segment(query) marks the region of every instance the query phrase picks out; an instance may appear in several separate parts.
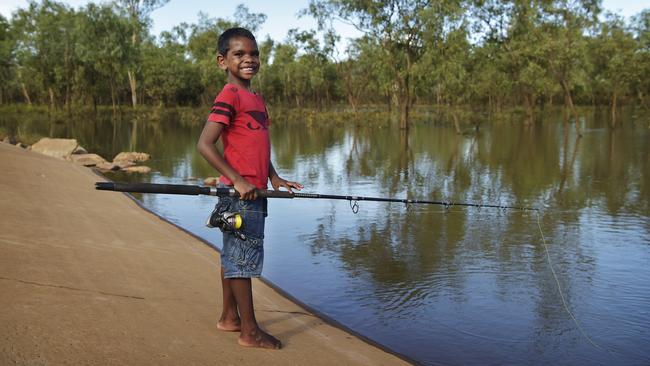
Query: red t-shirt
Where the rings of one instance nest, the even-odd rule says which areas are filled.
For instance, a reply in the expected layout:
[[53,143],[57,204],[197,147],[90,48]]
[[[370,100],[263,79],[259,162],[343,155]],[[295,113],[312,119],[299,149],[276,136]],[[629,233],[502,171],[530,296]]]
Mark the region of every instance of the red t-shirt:
[[[256,94],[245,89],[237,87],[231,84],[226,84],[216,98],[211,112],[208,117],[208,121],[220,123],[226,125],[221,136],[224,148],[224,158],[237,172],[249,182],[260,189],[266,189],[269,175],[270,155],[270,140],[268,130],[270,122],[263,98]],[[222,175],[220,181],[227,185],[234,184],[228,178]]]

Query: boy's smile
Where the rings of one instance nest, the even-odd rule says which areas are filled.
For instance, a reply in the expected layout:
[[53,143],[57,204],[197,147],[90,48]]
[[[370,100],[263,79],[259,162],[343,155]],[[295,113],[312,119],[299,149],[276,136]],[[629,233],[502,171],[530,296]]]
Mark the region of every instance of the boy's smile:
[[229,49],[225,55],[218,54],[217,61],[220,68],[228,72],[228,82],[237,85],[247,88],[250,84],[250,80],[257,74],[260,65],[259,56],[259,51],[256,42],[246,37],[233,37],[229,43]]

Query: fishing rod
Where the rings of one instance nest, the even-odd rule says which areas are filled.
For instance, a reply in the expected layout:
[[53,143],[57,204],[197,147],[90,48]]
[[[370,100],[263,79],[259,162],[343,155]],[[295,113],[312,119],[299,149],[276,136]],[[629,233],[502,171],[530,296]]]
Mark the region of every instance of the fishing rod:
[[[538,211],[538,209],[532,207],[477,203],[425,200],[391,198],[360,196],[307,193],[294,192],[274,190],[261,190],[257,189],[257,197],[274,198],[285,198],[290,199],[297,198],[320,199],[345,200],[349,201],[354,213],[358,211],[358,201],[392,202],[408,204],[424,204],[439,205],[449,208],[453,206],[460,206],[482,208],[511,209],[523,211]],[[224,197],[239,197],[239,193],[233,188],[221,188],[204,186],[171,184],[137,183],[109,182],[96,182],[95,187],[98,190],[104,190],[137,193],[171,194],[184,195],[206,195]]]

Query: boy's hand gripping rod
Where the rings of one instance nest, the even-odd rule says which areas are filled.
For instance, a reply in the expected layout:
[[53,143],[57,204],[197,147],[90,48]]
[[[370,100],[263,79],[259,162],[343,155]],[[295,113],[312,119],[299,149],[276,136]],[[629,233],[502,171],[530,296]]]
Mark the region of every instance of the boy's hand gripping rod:
[[[457,202],[403,199],[360,196],[337,195],[326,194],[304,193],[274,190],[257,190],[257,197],[276,198],[300,198],[323,199],[346,200],[351,202],[362,201],[395,202],[407,204],[424,204],[441,205],[446,207],[457,206],[464,206],[482,208],[512,209],[526,211],[538,211],[537,208],[518,206],[511,206],[492,204]],[[190,195],[202,195],[239,197],[239,193],[233,188],[220,188],[192,185],[141,183],[101,182],[96,182],[94,187],[98,190],[118,191],[122,192],[143,193],[169,194]],[[357,206],[352,210],[354,211],[359,210]]]

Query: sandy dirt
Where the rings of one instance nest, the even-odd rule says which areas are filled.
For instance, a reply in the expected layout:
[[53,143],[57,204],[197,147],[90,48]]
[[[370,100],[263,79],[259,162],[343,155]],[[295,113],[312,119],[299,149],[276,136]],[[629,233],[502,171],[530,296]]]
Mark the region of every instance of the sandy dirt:
[[103,179],[87,168],[0,142],[0,310],[0,365],[337,365],[400,365],[406,362],[326,323],[256,279],[253,285],[259,324],[283,342],[284,348],[278,351],[243,348],[237,345],[238,334],[217,331],[215,324],[221,309],[218,253],[199,240],[141,208],[127,196],[119,193],[96,191],[93,183]]

